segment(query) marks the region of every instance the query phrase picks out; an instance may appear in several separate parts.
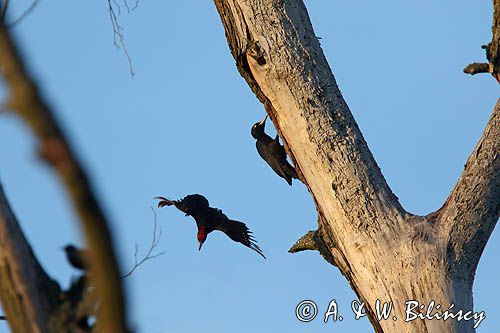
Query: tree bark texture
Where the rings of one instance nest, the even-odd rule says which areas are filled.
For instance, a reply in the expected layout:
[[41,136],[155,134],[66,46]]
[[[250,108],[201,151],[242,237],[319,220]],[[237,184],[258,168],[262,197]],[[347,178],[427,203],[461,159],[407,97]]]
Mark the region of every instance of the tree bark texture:
[[[318,213],[318,230],[305,236],[292,250],[294,252],[310,248],[318,249],[326,259],[338,267],[360,299],[366,302],[367,313],[376,332],[473,332],[473,322],[450,320],[417,320],[406,323],[404,318],[405,301],[412,300],[428,303],[433,299],[445,310],[452,303],[455,309],[472,310],[472,283],[476,266],[486,243],[498,219],[500,198],[498,149],[500,102],[496,106],[483,136],[471,155],[455,188],[442,208],[425,216],[418,216],[405,211],[387,184],[338,88],[334,77],[315,35],[305,7],[301,0],[214,0],[225,30],[227,40],[238,69],[267,111],[299,175],[313,197]],[[398,320],[375,320],[374,305],[378,298],[383,302],[392,302]]]

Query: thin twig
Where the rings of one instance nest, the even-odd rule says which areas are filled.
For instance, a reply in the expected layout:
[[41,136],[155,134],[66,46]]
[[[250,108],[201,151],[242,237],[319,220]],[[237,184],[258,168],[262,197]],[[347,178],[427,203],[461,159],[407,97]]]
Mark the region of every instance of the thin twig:
[[152,254],[154,249],[156,248],[159,243],[161,236],[162,232],[161,227],[158,227],[157,220],[157,215],[152,206],[151,208],[154,218],[154,223],[152,240],[149,248],[145,256],[140,260],[138,260],[138,254],[139,248],[138,244],[135,244],[134,264],[132,268],[125,274],[121,276],[122,279],[127,277],[131,275],[137,268],[148,260],[153,259],[164,254],[166,252],[161,252],[156,254]]
[[[6,25],[7,28],[10,28],[14,26],[24,19],[27,15],[31,13],[38,3],[39,2],[38,0],[34,0],[31,4],[18,18],[11,22],[7,24]],[[5,12],[6,8],[6,6],[4,9]],[[6,0],[7,2],[8,4],[8,0]]]
[[[121,13],[121,8],[117,0],[108,0],[108,8],[111,24],[112,22],[113,34],[113,40],[114,44],[118,49],[122,48],[126,56],[129,66],[129,70],[132,77],[135,75],[133,68],[132,60],[128,52],[126,45],[124,36],[122,32],[124,29],[119,25],[118,17]],[[124,0],[126,8],[130,11],[128,5]],[[114,11],[116,7],[117,12]]]
[[129,5],[127,0],[123,0],[125,6],[128,12],[129,13],[134,10],[137,9],[137,8],[139,4],[139,0],[136,0],[134,5],[133,7],[129,7],[131,6]]
[[134,6],[134,7],[131,8],[132,11],[138,8],[139,2],[139,0],[136,0],[136,2]]

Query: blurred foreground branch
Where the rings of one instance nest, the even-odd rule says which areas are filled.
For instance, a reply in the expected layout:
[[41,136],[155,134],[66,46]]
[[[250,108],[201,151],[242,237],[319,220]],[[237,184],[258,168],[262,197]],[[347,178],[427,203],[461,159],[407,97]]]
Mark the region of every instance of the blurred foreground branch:
[[54,115],[53,111],[39,93],[37,87],[25,67],[12,39],[3,22],[0,22],[0,72],[3,76],[9,91],[8,109],[19,116],[29,126],[39,142],[39,155],[53,168],[66,188],[75,209],[78,214],[90,254],[90,274],[91,280],[102,303],[97,318],[97,324],[101,332],[127,332],[126,323],[125,306],[118,266],[115,258],[112,239],[107,220],[97,200],[88,178]]

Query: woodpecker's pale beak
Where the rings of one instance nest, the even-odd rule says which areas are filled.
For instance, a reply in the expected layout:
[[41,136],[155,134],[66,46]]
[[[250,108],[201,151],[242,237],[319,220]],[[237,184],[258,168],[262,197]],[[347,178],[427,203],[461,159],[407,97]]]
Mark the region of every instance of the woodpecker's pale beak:
[[200,252],[203,244],[203,242],[199,242],[199,250]]
[[266,121],[268,117],[268,115],[266,115],[264,119],[260,122],[259,121],[259,126],[264,126]]

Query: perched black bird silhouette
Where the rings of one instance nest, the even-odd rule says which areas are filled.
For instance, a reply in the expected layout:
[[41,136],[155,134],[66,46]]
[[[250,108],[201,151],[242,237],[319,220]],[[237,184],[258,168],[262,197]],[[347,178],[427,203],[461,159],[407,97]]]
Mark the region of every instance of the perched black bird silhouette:
[[187,216],[192,216],[196,222],[198,230],[197,237],[199,244],[199,250],[201,250],[203,243],[206,241],[208,234],[215,230],[219,230],[226,234],[229,238],[246,246],[255,251],[260,255],[265,258],[264,254],[253,237],[252,233],[244,223],[230,219],[219,209],[210,207],[207,199],[203,196],[199,194],[188,195],[180,200],[170,200],[163,197],[157,197],[154,199],[159,199],[158,207],[171,206],[173,205]]
[[277,134],[274,140],[265,133],[265,123],[268,116],[267,116],[261,121],[254,124],[251,130],[251,134],[256,140],[256,147],[259,154],[276,173],[281,177],[285,179],[290,186],[292,185],[292,178],[298,179],[297,174],[293,166],[289,164],[284,147],[280,144],[278,135]]
[[86,255],[85,250],[78,249],[73,245],[69,244],[63,247],[64,252],[65,251],[68,262],[75,268],[85,271],[87,270]]

